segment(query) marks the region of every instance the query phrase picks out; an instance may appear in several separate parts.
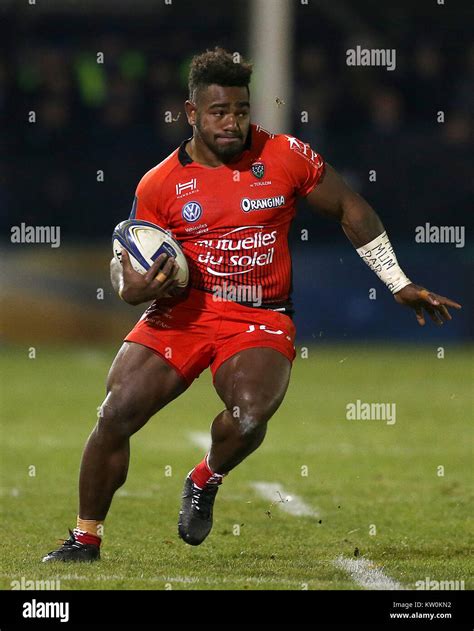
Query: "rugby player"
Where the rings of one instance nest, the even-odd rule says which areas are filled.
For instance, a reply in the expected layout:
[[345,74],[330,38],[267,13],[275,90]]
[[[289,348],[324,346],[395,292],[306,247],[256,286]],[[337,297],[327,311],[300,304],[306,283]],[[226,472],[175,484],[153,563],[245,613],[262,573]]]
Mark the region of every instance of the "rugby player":
[[[425,312],[438,325],[451,318],[447,307],[459,309],[460,305],[411,282],[401,270],[381,220],[367,202],[354,192],[319,154],[302,141],[290,135],[275,135],[250,122],[249,84],[252,68],[245,60],[238,63],[222,48],[194,56],[189,73],[189,98],[184,105],[193,133],[169,157],[146,173],[137,186],[131,217],[152,222],[170,230],[181,244],[190,266],[190,283],[185,293],[176,294],[176,262],[162,254],[144,276],[134,271],[125,250],[121,264],[111,260],[111,284],[123,300],[133,305],[153,301],[132,331],[128,334],[109,371],[106,396],[96,425],[86,443],[80,470],[80,501],[77,525],[63,545],[45,556],[42,561],[93,561],[100,558],[102,527],[115,492],[126,480],[129,462],[129,439],[158,411],[185,391],[204,369],[211,367],[214,386],[225,407],[211,424],[212,448],[186,477],[178,523],[179,536],[188,544],[200,545],[211,531],[215,496],[225,476],[263,443],[268,423],[285,396],[295,355],[291,297],[291,263],[288,245],[288,233],[298,197],[305,197],[316,211],[337,220],[359,254],[388,287],[397,303],[412,308],[420,325],[425,325]],[[247,288],[258,289],[260,300],[245,300]]]

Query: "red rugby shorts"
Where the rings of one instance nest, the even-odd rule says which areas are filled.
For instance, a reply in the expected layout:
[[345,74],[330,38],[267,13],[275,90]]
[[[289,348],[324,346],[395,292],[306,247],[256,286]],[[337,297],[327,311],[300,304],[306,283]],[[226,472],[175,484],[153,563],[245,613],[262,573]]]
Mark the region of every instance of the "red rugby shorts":
[[259,308],[245,306],[232,301],[220,301],[212,294],[203,291],[191,289],[185,298],[166,298],[152,304],[125,339],[125,341],[138,343],[151,349],[161,356],[190,384],[201,372],[210,366],[213,378],[223,362],[242,350],[258,347],[268,347],[277,350],[292,362],[295,357],[294,341],[295,337],[295,327],[290,317],[280,312]]

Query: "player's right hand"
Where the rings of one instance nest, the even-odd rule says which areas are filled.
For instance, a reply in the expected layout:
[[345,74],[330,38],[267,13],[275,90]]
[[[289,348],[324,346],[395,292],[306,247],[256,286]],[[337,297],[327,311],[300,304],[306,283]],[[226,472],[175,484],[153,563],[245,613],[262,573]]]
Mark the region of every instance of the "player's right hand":
[[164,253],[159,256],[150,268],[145,274],[141,274],[133,269],[128,252],[123,248],[121,261],[122,265],[122,279],[119,292],[120,297],[126,302],[132,305],[136,305],[165,297],[165,295],[175,295],[178,289],[177,282],[174,278],[179,268],[174,258]]

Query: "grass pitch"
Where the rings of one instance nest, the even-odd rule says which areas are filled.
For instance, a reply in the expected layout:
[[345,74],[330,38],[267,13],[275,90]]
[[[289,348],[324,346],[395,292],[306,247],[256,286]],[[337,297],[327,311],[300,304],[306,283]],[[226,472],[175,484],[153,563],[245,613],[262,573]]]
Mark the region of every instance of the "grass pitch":
[[[201,547],[188,547],[177,537],[177,519],[184,476],[205,452],[190,440],[191,433],[206,432],[222,405],[212,387],[209,373],[205,373],[187,392],[153,418],[132,440],[132,455],[128,481],[115,498],[106,523],[101,563],[90,565],[41,564],[41,557],[75,526],[78,467],[84,443],[95,421],[96,409],[103,399],[105,378],[115,351],[108,349],[37,349],[37,359],[28,359],[28,349],[8,349],[1,362],[4,379],[2,396],[1,501],[3,516],[1,589],[11,589],[13,580],[60,580],[60,589],[364,589],[346,570],[335,563],[338,558],[371,560],[369,566],[404,587],[413,589],[417,580],[464,581],[465,589],[472,589],[468,520],[472,471],[472,378],[470,349],[445,348],[446,357],[438,360],[435,347],[384,347],[368,349],[349,345],[311,347],[308,359],[296,358],[287,398],[271,421],[264,445],[227,477],[216,500],[214,530]],[[346,405],[358,401],[396,404],[396,422],[390,426],[384,420],[346,420]],[[275,494],[274,500],[261,497],[253,486],[256,482],[280,485],[293,499]],[[295,515],[285,511],[299,499],[313,514]]]

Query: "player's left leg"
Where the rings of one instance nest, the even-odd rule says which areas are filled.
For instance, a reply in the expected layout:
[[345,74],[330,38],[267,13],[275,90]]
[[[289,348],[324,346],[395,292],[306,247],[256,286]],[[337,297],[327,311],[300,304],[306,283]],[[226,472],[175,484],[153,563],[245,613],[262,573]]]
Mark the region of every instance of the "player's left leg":
[[268,421],[279,407],[285,395],[289,382],[291,367],[289,359],[275,349],[266,347],[256,347],[242,350],[231,357],[220,366],[215,375],[215,389],[227,407],[214,420],[211,427],[212,445],[208,456],[187,476],[179,522],[179,534],[184,541],[192,545],[199,545],[209,533],[212,527],[212,512],[214,500],[222,477],[235,467],[261,444],[265,436]]
[[222,474],[228,473],[261,444],[266,433],[267,423],[282,403],[289,383],[291,368],[291,363],[284,355],[272,348],[249,348],[238,353],[222,364],[215,376],[215,389],[227,407],[215,419],[211,428],[212,444],[208,459],[209,468]]

